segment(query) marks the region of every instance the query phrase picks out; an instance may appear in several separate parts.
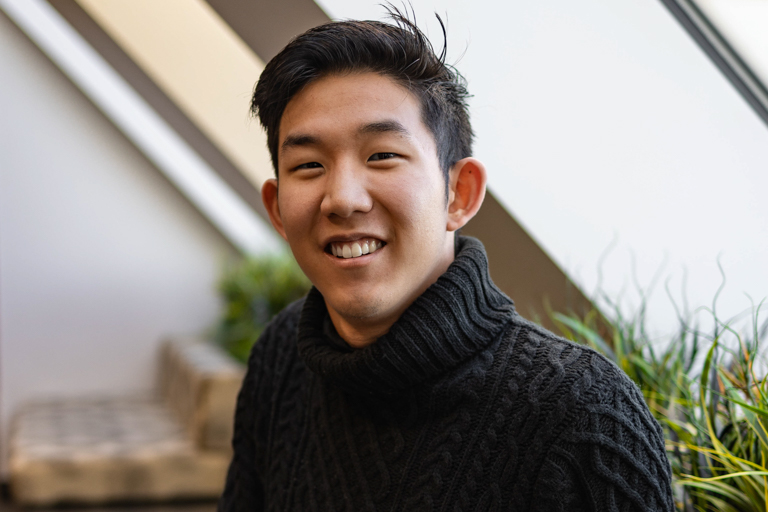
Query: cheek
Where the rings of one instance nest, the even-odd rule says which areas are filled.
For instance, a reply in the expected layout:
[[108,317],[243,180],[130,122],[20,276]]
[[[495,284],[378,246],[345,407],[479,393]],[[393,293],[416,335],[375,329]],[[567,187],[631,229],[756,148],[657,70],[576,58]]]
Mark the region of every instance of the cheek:
[[316,258],[312,257],[314,253],[311,234],[313,212],[311,198],[296,187],[285,187],[287,190],[281,190],[278,200],[282,220],[288,244],[299,266],[308,278],[315,284],[317,277],[315,270]]
[[292,240],[292,238],[301,237],[303,233],[310,229],[315,212],[319,210],[319,204],[313,197],[310,190],[304,190],[300,187],[286,187],[286,190],[281,190],[278,197],[278,201],[281,217],[288,240],[291,245],[304,238],[303,237],[297,240]]
[[428,231],[444,229],[447,221],[447,210],[444,184],[440,175],[440,181],[432,179],[420,179],[412,174],[409,178],[399,180],[388,187],[379,187],[381,200],[387,209],[391,212],[397,223],[405,227],[415,230],[421,234]]

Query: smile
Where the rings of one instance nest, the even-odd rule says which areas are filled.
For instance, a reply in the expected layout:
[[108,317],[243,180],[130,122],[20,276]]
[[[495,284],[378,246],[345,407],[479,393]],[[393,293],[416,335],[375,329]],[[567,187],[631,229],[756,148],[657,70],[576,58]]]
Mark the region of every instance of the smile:
[[350,259],[373,253],[383,247],[386,243],[376,239],[370,238],[363,238],[358,240],[346,242],[333,242],[329,244],[330,248],[330,253],[339,258]]

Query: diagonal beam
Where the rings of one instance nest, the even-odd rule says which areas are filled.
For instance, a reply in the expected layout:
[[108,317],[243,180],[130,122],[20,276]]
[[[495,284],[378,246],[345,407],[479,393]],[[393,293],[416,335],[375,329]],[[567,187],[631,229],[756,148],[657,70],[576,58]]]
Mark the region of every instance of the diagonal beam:
[[254,253],[278,246],[277,240],[266,231],[262,220],[221,178],[146,102],[59,14],[46,0],[0,0],[0,7],[27,35],[117,127],[211,222],[235,247],[246,253]]
[[709,19],[692,0],[661,0],[670,12],[732,84],[762,120],[768,126],[768,91],[762,82],[716,28]]
[[270,60],[294,37],[313,27],[332,21],[313,0],[206,0],[209,5],[218,13],[253,51],[266,63]]
[[200,156],[242,199],[264,219],[269,220],[260,197],[260,191],[218,148],[187,116],[91,17],[73,0],[47,0],[82,36],[147,102]]

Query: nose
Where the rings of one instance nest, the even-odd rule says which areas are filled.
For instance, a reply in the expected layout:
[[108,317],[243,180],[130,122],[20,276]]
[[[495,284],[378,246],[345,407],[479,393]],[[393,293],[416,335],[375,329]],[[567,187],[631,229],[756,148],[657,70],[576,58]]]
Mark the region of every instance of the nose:
[[337,216],[343,218],[347,218],[358,212],[365,213],[371,210],[374,202],[368,190],[364,170],[356,168],[352,165],[338,166],[327,173],[325,193],[321,205],[321,213],[326,216]]

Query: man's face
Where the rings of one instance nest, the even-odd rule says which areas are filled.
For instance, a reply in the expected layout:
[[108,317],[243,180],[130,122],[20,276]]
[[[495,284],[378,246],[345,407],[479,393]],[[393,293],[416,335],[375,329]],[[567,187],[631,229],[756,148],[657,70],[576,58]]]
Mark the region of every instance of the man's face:
[[279,183],[273,222],[289,244],[301,268],[323,295],[334,323],[388,328],[417,297],[444,272],[453,260],[453,232],[447,230],[448,215],[443,174],[439,165],[434,138],[422,121],[418,98],[391,79],[375,73],[355,73],[324,77],[309,84],[291,99],[284,112],[279,129]]

